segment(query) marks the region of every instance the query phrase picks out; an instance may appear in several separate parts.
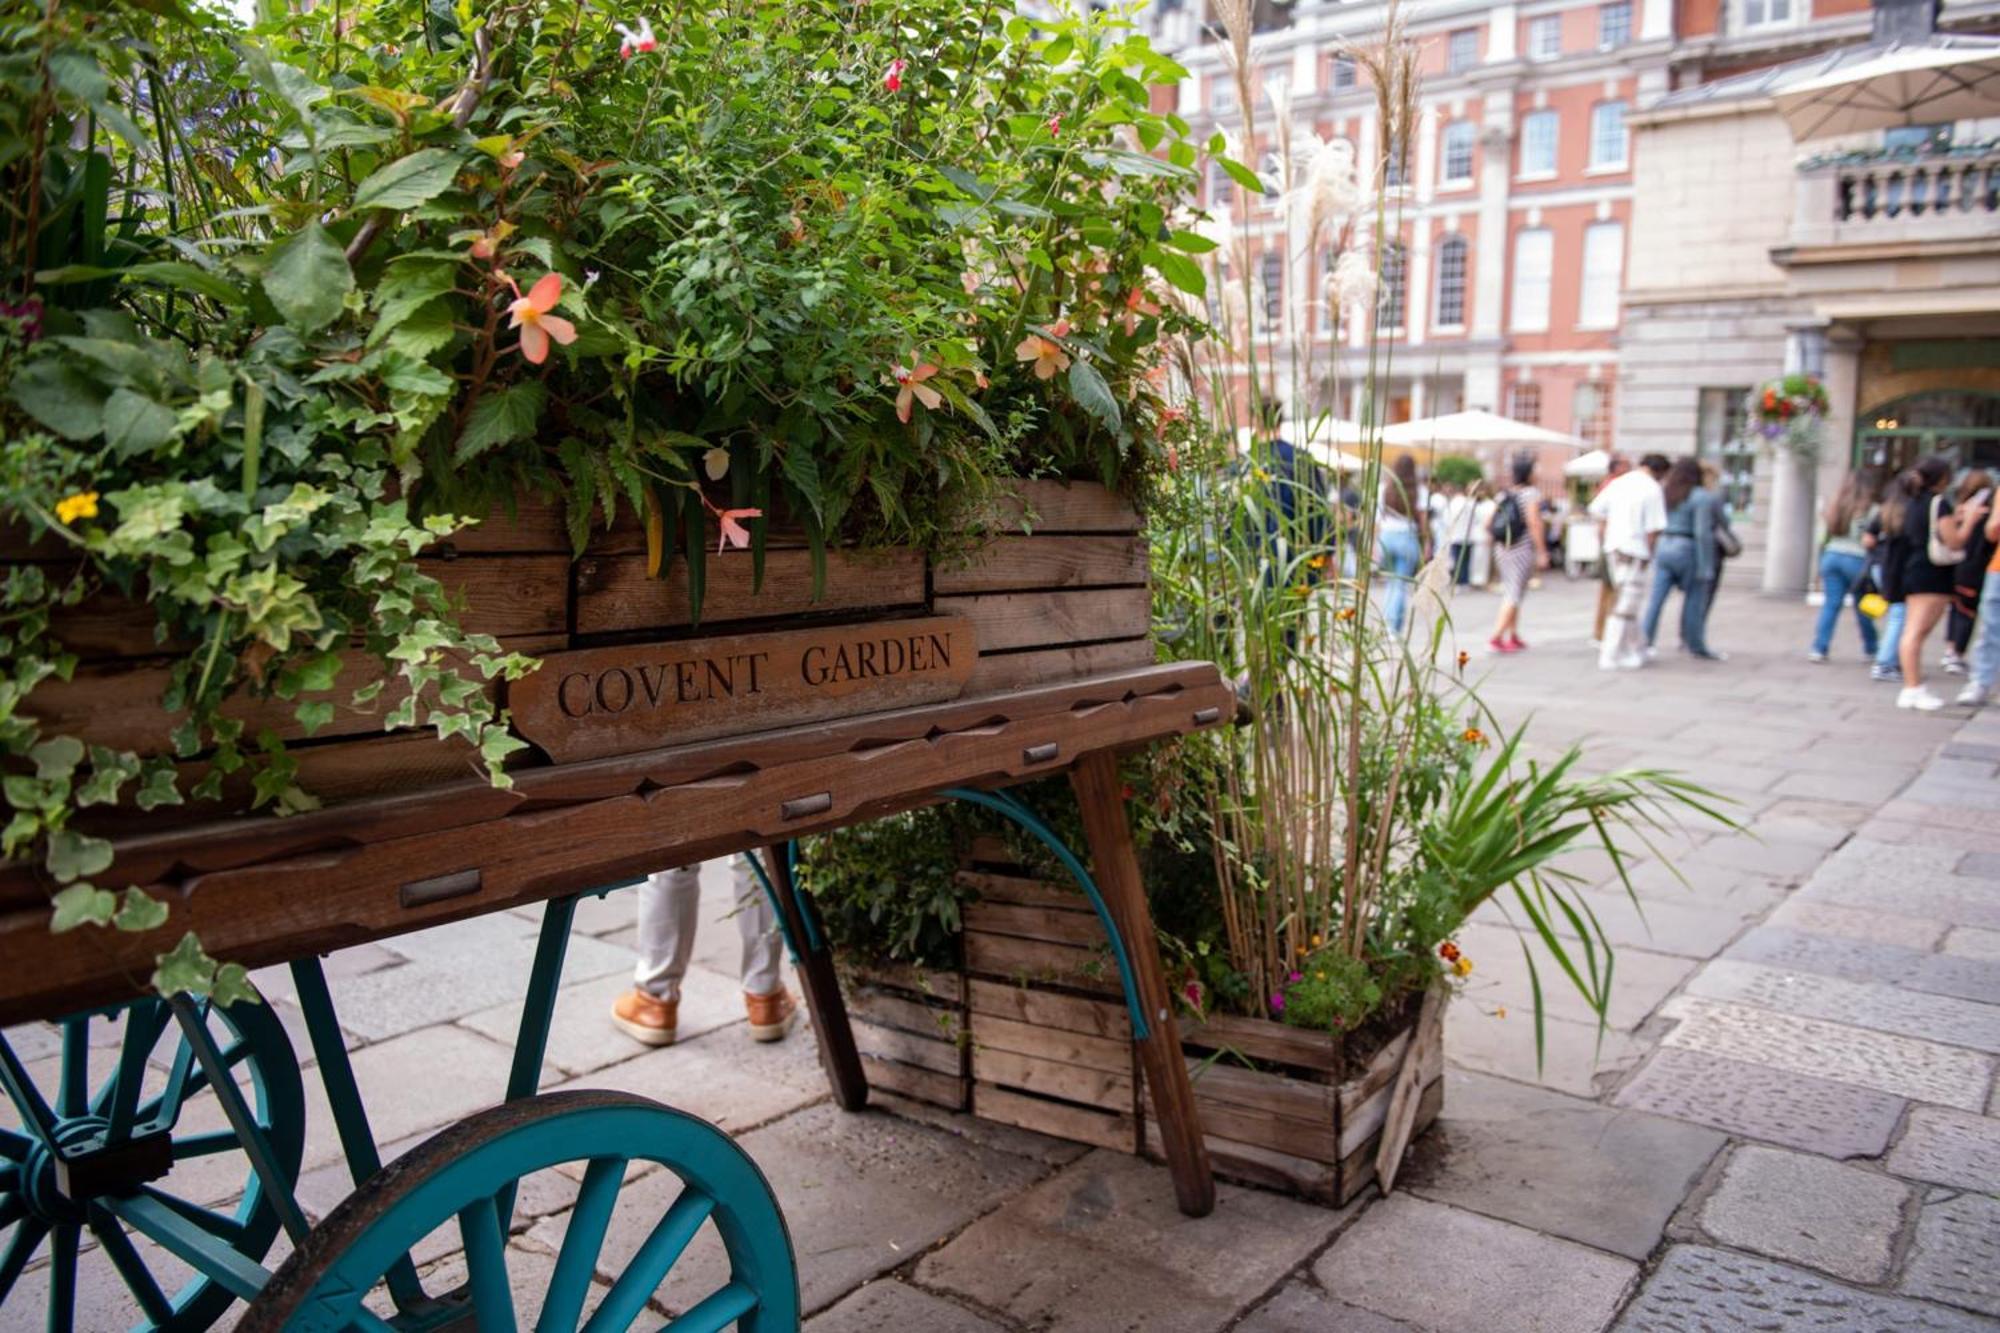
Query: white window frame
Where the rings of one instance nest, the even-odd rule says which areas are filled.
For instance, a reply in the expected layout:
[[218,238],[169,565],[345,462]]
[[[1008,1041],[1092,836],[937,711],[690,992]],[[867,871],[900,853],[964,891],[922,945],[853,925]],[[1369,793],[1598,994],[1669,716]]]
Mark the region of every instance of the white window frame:
[[[1509,419],[1533,425],[1541,424],[1543,402],[1542,387],[1538,381],[1517,381],[1508,387],[1507,412]],[[1532,395],[1534,410],[1531,417],[1520,416],[1522,397]]]
[[[1634,31],[1633,23],[1634,17],[1632,0],[1602,0],[1597,9],[1598,25],[1598,46],[1600,50],[1614,50],[1632,44]],[[1625,16],[1623,37],[1616,41],[1611,41],[1605,34],[1605,13],[1615,7],[1622,8]]]
[[[1623,222],[1614,219],[1594,222],[1585,227],[1580,265],[1579,302],[1576,327],[1580,330],[1616,329],[1620,319],[1620,293],[1624,263],[1625,231]],[[1613,247],[1609,255],[1600,252],[1605,245]]]
[[[1540,108],[1529,112],[1522,119],[1519,180],[1530,181],[1553,179],[1558,175],[1560,160],[1560,114],[1552,108]],[[1531,165],[1529,125],[1549,125],[1548,144],[1548,162],[1546,167]]]
[[[1594,103],[1591,113],[1587,173],[1600,174],[1621,172],[1630,169],[1630,153],[1629,103],[1620,97]],[[1617,108],[1619,132],[1619,156],[1615,159],[1600,158],[1599,153],[1604,144],[1599,118],[1613,107]]]
[[1262,329],[1275,330],[1282,328],[1285,298],[1284,256],[1279,249],[1268,249],[1259,257],[1258,282],[1261,297],[1257,314]]
[[[1410,260],[1408,248],[1399,241],[1388,241],[1379,266],[1376,298],[1375,331],[1384,334],[1399,334],[1408,328]],[[1392,292],[1397,296],[1394,322],[1385,322],[1385,314],[1389,308],[1389,297]]]
[[[1436,294],[1434,328],[1437,332],[1460,332],[1466,327],[1469,292],[1469,245],[1463,236],[1452,234],[1441,239],[1436,252]],[[1448,288],[1456,288],[1458,310],[1456,319],[1447,319],[1445,298]],[[1456,259],[1455,285],[1448,262],[1454,255]]]
[[[1453,29],[1447,36],[1447,74],[1452,75],[1462,74],[1474,68],[1480,63],[1479,42],[1479,31],[1477,27]],[[1460,60],[1461,39],[1469,39],[1470,57]]]
[[1761,31],[1802,26],[1810,16],[1810,0],[1731,0],[1730,9],[1736,31]]
[[[1597,448],[1608,448],[1612,435],[1612,384],[1601,380],[1585,380],[1578,383],[1572,391],[1570,433],[1591,443]],[[1581,410],[1587,394],[1595,399],[1589,420],[1595,424],[1589,433],[1585,433],[1585,418]]]
[[[1477,128],[1473,121],[1460,120],[1446,124],[1440,135],[1439,171],[1441,187],[1469,186],[1474,182],[1476,165]],[[1453,146],[1454,134],[1463,139],[1464,161],[1464,174],[1454,174],[1452,170]]]
[[[1509,331],[1521,333],[1545,333],[1549,331],[1553,283],[1553,233],[1547,226],[1523,228],[1514,236],[1511,292],[1509,306]],[[1531,278],[1529,266],[1525,261],[1531,237],[1539,252],[1539,278]]]
[[[1562,22],[1560,14],[1545,14],[1530,17],[1528,31],[1528,56],[1532,61],[1548,61],[1560,58],[1562,54]],[[1544,40],[1552,35],[1553,41]]]
[[[1336,54],[1332,57],[1329,78],[1330,89],[1335,92],[1343,92],[1352,90],[1358,86],[1358,67],[1352,55]],[[1345,76],[1344,82],[1342,76],[1344,72]]]

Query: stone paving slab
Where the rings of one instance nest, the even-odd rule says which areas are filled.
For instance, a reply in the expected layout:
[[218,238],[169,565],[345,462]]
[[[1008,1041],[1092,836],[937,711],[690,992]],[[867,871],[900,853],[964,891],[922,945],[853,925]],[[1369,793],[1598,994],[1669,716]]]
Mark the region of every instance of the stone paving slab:
[[1983,1106],[1993,1072],[1992,1060],[1977,1053],[1911,1038],[1784,1014],[1752,1006],[1677,996],[1662,1012],[1680,1021],[1663,1039],[1665,1045],[1764,1065],[1796,1074],[1829,1079],[1945,1105],[1976,1110]]
[[2000,1119],[1934,1107],[1916,1107],[1911,1113],[1907,1129],[1886,1161],[1889,1170],[1900,1176],[1950,1186],[2000,1193]]
[[1902,882],[1835,880],[1823,882],[1814,879],[1798,892],[1805,900],[1942,921],[1950,925],[1968,925],[2000,930],[2000,898],[1953,890],[1952,885],[1974,885],[1981,882],[1967,878],[1947,882],[1942,876],[1919,875]]
[[1685,993],[1706,998],[1756,1005],[1789,1013],[2000,1054],[2000,1006],[1878,984],[1742,962],[1727,957],[1710,962],[1689,984]]
[[1453,1070],[1448,1073],[1444,1115],[1415,1145],[1398,1185],[1418,1195],[1642,1260],[1657,1246],[1668,1220],[1726,1141],[1722,1135],[1695,1125],[1601,1105],[1494,1078]]
[[1583,1023],[1554,1018],[1546,1020],[1542,1058],[1538,1064],[1533,1015],[1517,1005],[1500,1016],[1491,1004],[1463,998],[1447,1007],[1445,1047],[1450,1064],[1464,1069],[1546,1087],[1580,1097],[1596,1097],[1601,1087],[1635,1066],[1645,1053],[1645,1046],[1626,1033],[1614,1029],[1601,1033],[1595,1023]]
[[[622,970],[598,979],[565,986],[558,994],[547,1046],[547,1062],[565,1075],[582,1074],[641,1055],[650,1049],[609,1022],[611,1004],[631,987],[630,974]],[[691,1041],[707,1033],[748,1021],[739,991],[725,979],[696,978],[697,985],[684,983],[676,1033],[679,1041]],[[524,1001],[518,994],[513,1000],[460,1018],[458,1023],[505,1045],[515,1042]]]
[[1344,1215],[1266,1192],[1218,1184],[1216,1209],[1208,1218],[1190,1219],[1178,1212],[1167,1172],[1144,1161],[1100,1151],[1079,1160],[980,1220],[916,1266],[915,1282],[929,1289],[959,1295],[1037,1329],[1101,1333],[1206,1333],[1223,1328],[1246,1306],[1274,1287],[1330,1237]]
[[1875,1157],[1885,1151],[1906,1105],[1902,1099],[1878,1090],[1806,1076],[1692,1050],[1665,1048],[1658,1050],[1614,1098],[1616,1104],[1702,1124],[1733,1134],[1818,1152],[1834,1158]]
[[[1725,905],[1704,905],[1667,899],[1634,898],[1620,889],[1599,888],[1575,891],[1574,897],[1584,902],[1615,947],[1703,960],[1714,956],[1761,915],[1758,909],[1737,910]],[[1476,923],[1512,930],[1498,898],[1484,906],[1471,919]],[[1567,940],[1579,937],[1565,919],[1558,926],[1558,934]]]
[[872,1281],[827,1311],[806,1322],[805,1333],[883,1333],[888,1330],[922,1330],[926,1333],[1005,1333],[1004,1327],[959,1305],[893,1280]]
[[1942,922],[1845,907],[1794,897],[1781,904],[1768,918],[1769,925],[1814,935],[1837,937],[1926,952],[1938,945],[1950,928]]
[[1865,1291],[1786,1264],[1707,1247],[1677,1246],[1671,1248],[1615,1325],[1616,1333],[1824,1333],[1990,1333],[1997,1326],[1979,1316],[1937,1305]]
[[1949,846],[1933,843],[1915,847],[1876,841],[1863,834],[1844,844],[1814,870],[1809,882],[1814,886],[1838,883],[1888,884],[1898,886],[1928,882],[1950,876],[1963,856],[1962,852]]
[[1763,925],[1744,934],[1724,953],[1724,958],[1865,981],[1880,981],[1915,990],[1951,995],[1990,1004],[2000,1003],[2000,963],[1965,957],[1949,957],[1888,943],[1808,933],[1778,925]]
[[[499,933],[477,934],[458,929],[470,923],[456,923],[451,929],[460,938],[450,946],[418,945],[421,935],[398,937],[389,945],[420,949],[417,959],[406,965],[375,970],[330,987],[341,1026],[372,1042],[431,1024],[444,1023],[503,1004],[519,1002],[527,987],[536,947],[535,937]],[[571,985],[630,969],[631,955],[587,936],[576,935],[569,942],[562,976]],[[521,923],[504,913],[474,920]]]
[[1940,947],[1945,954],[2000,963],[2000,930],[1988,930],[1975,927],[1958,927],[1951,930],[1944,938]]
[[1321,1286],[1347,1303],[1437,1330],[1478,1330],[1482,1333],[1598,1333],[1610,1320],[1639,1271],[1632,1261],[1461,1209],[1398,1194],[1371,1207],[1314,1265],[1313,1274]]
[[737,1134],[825,1099],[829,1092],[817,1059],[811,1031],[802,1024],[780,1044],[752,1044],[744,1027],[726,1028],[675,1046],[652,1050],[545,1089],[578,1088],[611,1089],[635,1093],[698,1116]]
[[1288,1284],[1274,1297],[1233,1327],[1232,1333],[1424,1333],[1417,1326],[1341,1302],[1309,1282],[1295,1281]]
[[1915,1243],[1898,1288],[1905,1293],[2000,1316],[2000,1199],[1985,1195],[1969,1194],[1925,1206],[1919,1219]]
[[1895,1240],[1912,1197],[1908,1186],[1879,1172],[1840,1164],[1819,1156],[1752,1145],[1732,1153],[1718,1188],[1704,1201],[1698,1216],[1702,1229],[1723,1244],[1810,1267],[1860,1284],[1879,1284],[1890,1278]]
[[[1465,985],[1464,995],[1489,1006],[1503,1004],[1532,1021],[1534,989],[1519,933],[1504,925],[1467,925],[1455,938],[1476,969]],[[1630,1032],[1685,981],[1698,964],[1692,959],[1622,946],[1616,952],[1615,982],[1611,991],[1608,1019],[1611,1028]],[[1538,938],[1527,942],[1540,978],[1545,1016],[1595,1027],[1599,1019],[1561,971]]]

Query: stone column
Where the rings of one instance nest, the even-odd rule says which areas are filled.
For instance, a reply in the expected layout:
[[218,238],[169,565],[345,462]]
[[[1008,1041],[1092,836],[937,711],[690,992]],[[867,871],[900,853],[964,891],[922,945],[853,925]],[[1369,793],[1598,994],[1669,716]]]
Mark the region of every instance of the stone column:
[[1854,462],[1853,449],[1857,414],[1865,407],[1859,400],[1859,362],[1864,340],[1836,330],[1830,333],[1825,344],[1823,368],[1820,373],[1829,398],[1829,410],[1824,426],[1818,469],[1818,486],[1820,495],[1831,495]]
[[[1803,459],[1781,444],[1773,443],[1771,449],[1771,481],[1762,590],[1766,595],[1794,597],[1805,595],[1810,585],[1815,528],[1816,464]],[[1793,328],[1788,334],[1785,365],[1787,374],[1819,372],[1825,360],[1826,336],[1823,326]],[[1821,447],[1831,447],[1824,439]]]

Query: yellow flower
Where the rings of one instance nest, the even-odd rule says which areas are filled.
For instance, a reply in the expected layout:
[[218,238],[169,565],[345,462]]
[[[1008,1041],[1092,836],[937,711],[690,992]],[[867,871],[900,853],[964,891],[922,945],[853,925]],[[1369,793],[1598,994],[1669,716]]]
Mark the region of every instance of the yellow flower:
[[1326,974],[1322,969],[1314,973],[1315,980],[1324,981],[1326,978]]
[[1355,618],[1356,612],[1356,608],[1349,606],[1339,608],[1339,610],[1336,614],[1338,619],[1342,621],[1349,621]]
[[1262,468],[1253,468],[1253,474],[1258,481],[1268,483],[1273,479],[1273,474],[1267,470]]
[[1323,570],[1328,566],[1328,557],[1324,555],[1317,555],[1307,560],[1308,568],[1316,572]]
[[1474,966],[1469,957],[1462,956],[1452,963],[1452,970],[1458,977],[1464,977],[1471,974]]
[[1310,943],[1313,948],[1317,948],[1321,946],[1322,942],[1322,937],[1318,934],[1314,934],[1311,938]]
[[80,519],[97,518],[99,511],[99,494],[93,490],[75,493],[59,501],[55,510],[58,520],[66,526]]

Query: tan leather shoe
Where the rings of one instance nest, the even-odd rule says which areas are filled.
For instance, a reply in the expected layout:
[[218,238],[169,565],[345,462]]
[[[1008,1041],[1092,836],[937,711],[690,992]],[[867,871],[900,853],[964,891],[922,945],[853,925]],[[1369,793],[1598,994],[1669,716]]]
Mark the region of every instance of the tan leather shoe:
[[612,1010],[612,1020],[617,1027],[636,1040],[648,1046],[660,1047],[673,1044],[676,1039],[678,1001],[661,1000],[635,987],[618,998]]
[[785,1037],[797,1016],[797,1006],[789,992],[782,987],[770,994],[761,996],[745,993],[745,1000],[751,1038],[759,1042],[775,1042]]

